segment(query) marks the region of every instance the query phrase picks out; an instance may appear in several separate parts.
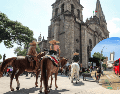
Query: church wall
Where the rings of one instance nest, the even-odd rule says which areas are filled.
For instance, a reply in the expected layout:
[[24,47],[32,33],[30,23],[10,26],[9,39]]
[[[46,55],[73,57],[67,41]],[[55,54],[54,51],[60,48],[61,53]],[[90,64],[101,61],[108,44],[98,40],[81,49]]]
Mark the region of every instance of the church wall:
[[81,39],[82,47],[82,62],[81,62],[83,67],[86,67],[87,69],[87,35],[85,34],[87,34],[85,26],[81,26],[81,33],[82,41]]
[[65,40],[64,42],[65,38],[65,33],[64,33],[60,35],[59,36],[59,41],[60,43],[59,44],[61,52],[60,56],[63,57],[65,57],[64,53],[65,51]]
[[65,33],[65,41],[64,39],[65,43],[65,53],[64,51],[65,56],[69,59],[68,62],[71,62],[73,56],[72,55],[74,51],[74,18],[69,16],[65,16],[65,21],[64,25]]
[[55,36],[54,35],[54,22],[52,22],[52,26],[51,33],[51,37]]
[[[77,48],[78,52],[79,53],[80,46],[79,48],[80,44],[80,36],[79,38],[80,34],[80,27],[78,23],[75,23],[75,26],[74,31],[75,29],[74,33],[75,31],[74,36],[74,49],[75,53]],[[78,42],[76,40],[77,38]]]

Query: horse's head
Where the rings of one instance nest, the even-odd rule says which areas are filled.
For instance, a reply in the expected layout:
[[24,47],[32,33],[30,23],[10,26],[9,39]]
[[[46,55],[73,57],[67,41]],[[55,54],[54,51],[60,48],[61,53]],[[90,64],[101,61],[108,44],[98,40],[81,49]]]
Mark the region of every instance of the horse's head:
[[39,59],[41,58],[41,54],[40,52],[37,56],[38,60]]
[[62,67],[66,64],[67,64],[68,59],[63,57],[62,58],[60,57],[61,58],[59,62],[59,65],[61,62],[61,67]]
[[41,52],[41,57],[45,56],[45,52]]
[[39,59],[41,59],[41,57],[45,56],[45,52],[42,52],[38,54],[37,57]]

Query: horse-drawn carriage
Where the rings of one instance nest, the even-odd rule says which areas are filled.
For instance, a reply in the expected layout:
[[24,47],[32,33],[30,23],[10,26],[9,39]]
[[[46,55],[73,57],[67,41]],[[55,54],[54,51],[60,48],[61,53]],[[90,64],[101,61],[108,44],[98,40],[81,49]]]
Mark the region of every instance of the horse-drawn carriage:
[[87,76],[88,77],[92,78],[91,74],[89,69],[82,68],[82,71],[83,81],[85,77],[85,81]]
[[83,79],[84,81],[84,77],[86,81],[86,77],[88,77],[92,78],[91,73],[82,73]]

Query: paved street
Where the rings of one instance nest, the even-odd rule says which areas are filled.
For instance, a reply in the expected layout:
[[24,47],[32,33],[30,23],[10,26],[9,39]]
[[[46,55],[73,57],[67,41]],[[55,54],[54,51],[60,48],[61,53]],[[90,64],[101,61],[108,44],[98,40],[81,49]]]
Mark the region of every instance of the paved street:
[[[71,83],[71,82],[68,77],[67,77],[63,75],[58,74],[58,79],[57,81],[58,89],[55,89],[55,84],[54,80],[55,80],[53,77],[53,81],[52,88],[49,94],[114,94],[112,93],[117,94],[119,94],[120,90],[109,90],[104,88],[97,83],[91,78],[87,78],[86,82],[85,80],[84,82],[81,75],[80,80],[77,85],[74,80],[74,83]],[[0,78],[0,94],[41,94],[39,93],[40,85],[40,78],[38,79],[38,83],[39,87],[35,87],[35,77],[30,77],[30,73],[27,78],[25,75],[19,77],[20,85],[20,90],[18,91],[16,91],[16,88],[17,84],[15,79],[13,79],[13,87],[15,90],[14,92],[10,91],[10,77],[3,76],[5,77]],[[40,93],[43,94],[45,93]],[[44,91],[43,89],[42,91]]]

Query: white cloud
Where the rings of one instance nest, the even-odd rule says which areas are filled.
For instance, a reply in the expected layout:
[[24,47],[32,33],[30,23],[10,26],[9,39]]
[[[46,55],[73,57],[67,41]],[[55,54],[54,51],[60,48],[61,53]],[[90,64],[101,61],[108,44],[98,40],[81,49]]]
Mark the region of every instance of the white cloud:
[[120,18],[113,18],[113,19],[107,22],[108,31],[110,32],[109,38],[110,37],[119,37],[120,33],[120,27],[117,26],[116,22],[120,22]]

